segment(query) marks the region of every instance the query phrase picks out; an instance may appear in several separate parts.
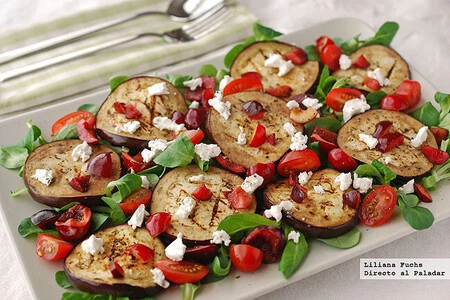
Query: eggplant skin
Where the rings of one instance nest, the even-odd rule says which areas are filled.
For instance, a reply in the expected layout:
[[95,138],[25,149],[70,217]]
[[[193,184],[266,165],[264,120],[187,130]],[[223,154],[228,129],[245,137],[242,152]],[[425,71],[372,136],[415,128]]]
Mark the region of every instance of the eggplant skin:
[[[65,260],[64,269],[69,280],[75,288],[85,292],[135,298],[141,298],[155,295],[163,289],[153,282],[153,276],[150,270],[156,267],[156,261],[165,258],[164,250],[164,246],[158,238],[152,238],[145,228],[138,228],[134,230],[128,224],[122,224],[117,226],[106,228],[95,233],[95,237],[103,239],[105,252],[92,255],[83,251],[80,243],[74,247]],[[124,251],[126,247],[137,243],[146,245],[154,251],[154,258],[145,263],[141,262],[129,254]],[[124,278],[114,278],[109,270],[109,265],[113,260],[121,265],[124,271]]]
[[[38,147],[30,153],[24,165],[23,178],[26,186],[32,198],[36,201],[43,204],[54,207],[61,207],[72,202],[79,202],[89,206],[102,203],[101,197],[104,196],[107,184],[111,181],[119,179],[122,171],[120,159],[119,155],[107,146],[98,144],[92,146],[92,154],[87,162],[73,161],[71,154],[73,149],[83,142],[75,140],[67,140],[51,142]],[[111,177],[108,178],[92,175],[89,182],[89,189],[85,192],[80,192],[74,189],[69,185],[69,181],[74,178],[80,176],[87,175],[86,166],[94,157],[101,153],[110,153],[113,164]],[[55,175],[53,180],[48,187],[33,177],[37,169],[51,169]]]
[[[314,173],[310,179],[304,186],[307,190],[307,196],[301,203],[297,203],[291,200],[294,206],[290,211],[283,211],[283,219],[295,228],[310,237],[327,238],[331,238],[341,236],[356,226],[359,221],[358,210],[343,204],[343,194],[354,189],[351,187],[345,191],[341,191],[338,184],[334,182],[335,178],[341,173],[333,169],[324,169]],[[288,179],[282,179],[270,184],[265,188],[263,197],[264,205],[268,208],[273,205],[276,205],[285,200],[290,200],[290,195],[292,188],[288,183]],[[325,191],[325,194],[321,194],[314,191],[314,185],[321,185]]]

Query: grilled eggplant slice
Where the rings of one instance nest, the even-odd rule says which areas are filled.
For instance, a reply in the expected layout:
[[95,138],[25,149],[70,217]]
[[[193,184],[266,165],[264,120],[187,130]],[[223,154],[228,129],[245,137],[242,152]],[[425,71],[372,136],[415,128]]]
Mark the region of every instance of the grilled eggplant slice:
[[[24,182],[32,198],[37,202],[54,207],[61,207],[71,202],[79,202],[89,206],[101,203],[101,197],[104,196],[106,187],[109,182],[120,178],[121,172],[121,167],[120,156],[108,147],[98,144],[92,146],[92,153],[89,160],[85,162],[78,161],[74,161],[71,155],[73,149],[82,142],[79,140],[64,140],[52,142],[41,146],[30,153],[25,163],[23,174]],[[86,167],[92,159],[102,153],[110,153],[112,160],[112,173],[110,177],[103,177],[91,175],[88,190],[84,192],[77,191],[69,185],[70,180],[76,177],[87,175]],[[48,186],[32,177],[38,169],[52,170],[54,174],[54,178]]]
[[[149,140],[158,139],[172,140],[173,136],[173,131],[161,130],[153,126],[153,119],[158,116],[171,118],[172,114],[176,111],[186,113],[188,109],[183,96],[177,88],[170,83],[160,78],[154,77],[135,77],[119,85],[108,97],[101,106],[97,115],[96,122],[97,133],[104,139],[115,145],[124,146],[140,149],[145,148]],[[141,115],[132,119],[128,119],[124,113],[119,113],[114,107],[115,103],[131,104],[138,110]],[[165,95],[149,96],[147,88],[159,83],[165,83],[170,94]],[[122,132],[124,131],[117,132],[116,127],[135,120],[140,122],[140,126],[134,133]]]
[[[152,296],[162,289],[153,281],[153,277],[150,270],[156,267],[156,262],[161,259],[165,258],[163,243],[157,238],[152,238],[149,233],[145,228],[138,228],[134,231],[131,226],[125,224],[104,229],[95,233],[95,237],[103,239],[103,244],[104,252],[93,255],[83,251],[80,242],[69,254],[65,260],[64,269],[70,282],[73,286],[82,291],[99,294],[111,294],[109,295],[137,298]],[[154,253],[154,257],[145,263],[134,257],[130,254],[126,253],[126,248],[135,244],[142,244],[152,249]],[[121,266],[124,272],[123,277],[115,278],[110,270],[109,266],[113,261]]]
[[[206,122],[206,130],[210,138],[216,142],[226,156],[233,162],[247,168],[258,163],[265,163],[274,162],[281,158],[286,151],[288,151],[291,143],[291,137],[283,128],[284,124],[290,122],[289,111],[284,101],[279,98],[260,92],[244,92],[228,95],[222,99],[231,103],[231,115],[228,120],[224,119],[217,111],[211,109]],[[264,126],[266,130],[266,137],[275,133],[275,142],[273,146],[267,142],[258,147],[250,147],[250,143],[255,128],[258,123]],[[245,102],[257,100],[264,107],[265,111],[263,118],[256,120],[249,119],[247,112],[242,111],[242,106]],[[241,126],[247,139],[246,145],[241,145],[237,144],[237,137],[241,133],[240,128]],[[297,131],[303,131],[302,125],[295,125]]]
[[[307,197],[300,203],[292,201],[294,207],[288,211],[283,211],[283,218],[295,228],[309,236],[323,238],[330,238],[339,236],[351,230],[358,222],[358,216],[357,209],[351,207],[343,203],[343,194],[354,189],[351,187],[345,191],[340,190],[339,185],[335,183],[335,179],[340,173],[333,169],[324,169],[314,173],[310,179],[304,186],[307,191]],[[280,204],[282,201],[289,200],[292,188],[288,183],[288,179],[282,179],[268,185],[264,191],[264,203],[266,207]],[[325,190],[323,194],[315,191],[314,187],[319,185]]]
[[[214,232],[219,224],[226,216],[241,212],[254,212],[256,209],[256,199],[252,194],[253,203],[250,207],[240,210],[232,208],[226,195],[243,182],[242,178],[225,170],[210,166],[207,172],[203,172],[195,165],[189,165],[189,166],[177,168],[169,172],[161,178],[154,190],[150,211],[152,213],[164,211],[172,214],[172,221],[165,233],[165,238],[172,241],[180,231],[183,235],[183,242],[189,246],[205,244],[209,244]],[[173,218],[179,208],[185,197],[191,197],[195,200],[195,205],[188,218]],[[190,194],[202,184],[205,184],[212,193],[212,197],[208,200],[197,200]],[[199,176],[204,178],[196,178],[194,178]]]
[[381,45],[371,45],[362,47],[349,55],[350,58],[353,62],[363,54],[366,59],[370,63],[368,67],[364,69],[360,68],[352,67],[346,70],[337,70],[331,75],[341,78],[349,78],[349,84],[361,90],[371,91],[364,83],[364,78],[367,76],[368,72],[380,68],[386,78],[390,80],[390,85],[382,87],[380,89],[388,94],[395,93],[402,81],[410,78],[410,74],[409,67],[405,60],[395,51],[391,48]]
[[294,95],[305,93],[311,89],[315,83],[319,75],[319,63],[316,61],[308,61],[301,65],[297,65],[288,73],[281,77],[277,75],[279,69],[264,66],[265,60],[272,54],[279,54],[282,56],[296,49],[296,47],[286,43],[275,41],[264,41],[251,44],[247,47],[236,57],[230,69],[230,75],[234,78],[240,78],[244,73],[251,72],[258,72],[262,77],[262,82],[265,90],[283,85],[289,85],[292,89],[291,95],[287,98],[290,98]]
[[[375,159],[384,162],[387,156],[391,158],[388,166],[395,174],[405,177],[412,177],[421,175],[427,173],[434,166],[423,154],[420,148],[416,148],[411,145],[411,141],[416,135],[419,130],[424,124],[410,116],[402,112],[382,110],[371,110],[362,114],[355,116],[342,126],[338,133],[337,144],[345,153],[358,160],[365,163],[370,163]],[[375,149],[369,149],[365,143],[359,140],[359,133],[371,135],[375,132],[376,124],[385,120],[393,122],[390,132],[398,132],[404,136],[404,140],[403,144],[393,148],[385,153],[383,153]],[[432,132],[428,129],[428,135],[424,145],[428,145],[438,149],[436,141]]]

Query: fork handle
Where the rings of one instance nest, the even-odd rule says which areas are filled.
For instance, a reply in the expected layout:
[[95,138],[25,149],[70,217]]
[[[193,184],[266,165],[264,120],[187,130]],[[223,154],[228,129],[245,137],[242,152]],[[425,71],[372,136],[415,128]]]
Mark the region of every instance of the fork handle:
[[118,19],[99,24],[84,28],[55,37],[32,44],[27,46],[2,53],[0,53],[0,64],[2,64],[33,53],[53,47],[96,32],[115,26],[143,16],[156,15],[167,15],[167,12],[151,11],[147,11]]
[[42,61],[19,68],[14,69],[0,74],[0,83],[38,70],[52,66],[74,59],[106,49],[112,47],[129,42],[137,39],[143,36],[150,36],[161,37],[161,34],[151,33],[144,33],[146,34],[141,34],[119,38],[106,42],[99,44],[86,48],[71,52]]

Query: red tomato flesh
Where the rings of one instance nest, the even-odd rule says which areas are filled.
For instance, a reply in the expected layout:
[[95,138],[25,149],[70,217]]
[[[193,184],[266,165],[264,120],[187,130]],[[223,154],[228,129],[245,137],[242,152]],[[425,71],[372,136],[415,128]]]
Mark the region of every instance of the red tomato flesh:
[[301,65],[305,63],[308,59],[306,52],[302,49],[300,48],[296,48],[296,49],[284,55],[287,60],[291,60],[291,62],[295,65]]
[[96,121],[95,117],[91,112],[87,111],[79,110],[81,111],[76,111],[68,114],[62,117],[55,122],[52,126],[52,135],[54,135],[61,129],[65,126],[68,125],[72,124],[76,124],[82,119],[86,120],[88,124],[92,127],[96,126],[95,125],[95,121]]
[[360,55],[352,64],[353,67],[360,68],[364,69],[367,68],[370,64],[367,60],[364,55]]
[[253,202],[252,196],[240,187],[242,186],[238,186],[233,189],[233,190],[227,197],[230,202],[230,204],[233,208],[238,209],[245,209],[251,206]]
[[338,148],[331,150],[328,154],[328,160],[335,169],[342,172],[349,172],[355,170],[358,165],[358,163],[351,157],[342,150],[339,148]]
[[285,177],[289,177],[290,174],[297,174],[301,172],[305,172],[310,171],[314,172],[319,168],[321,164],[319,156],[311,149],[306,149],[302,150],[297,150],[291,151],[284,155],[281,159],[278,165],[277,170],[278,174]]
[[359,213],[360,219],[363,224],[370,226],[377,226],[382,224],[386,222],[392,216],[397,200],[397,196],[395,190],[390,186],[385,185],[381,185],[376,187],[366,196],[362,202]]
[[395,94],[390,94],[392,95],[387,95],[383,97],[380,103],[380,108],[385,110],[398,111],[403,111],[408,109],[409,108],[409,104],[406,96],[405,95]]
[[151,215],[146,222],[146,227],[152,237],[155,237],[166,230],[169,226],[171,221],[171,216],[169,213],[165,212],[156,212]]
[[335,111],[340,112],[342,112],[344,106],[347,101],[352,99],[359,98],[363,95],[359,90],[351,88],[334,88],[327,94],[326,99],[326,104]]
[[241,75],[242,78],[255,78],[261,80],[262,78],[261,74],[258,72],[247,72]]
[[46,260],[52,261],[61,260],[65,258],[71,250],[73,248],[72,244],[57,237],[50,234],[39,233],[36,240],[36,254],[40,257]]
[[266,139],[266,130],[264,126],[258,123],[254,131],[251,139],[249,145],[251,147],[258,147],[265,143]]
[[144,162],[142,157],[141,152],[140,152],[133,156],[126,152],[122,152],[122,160],[126,170],[129,172],[133,171],[134,173],[138,173],[154,165],[154,162],[150,162],[146,163]]
[[274,88],[268,88],[266,91],[266,93],[270,94],[276,97],[286,98],[290,96],[292,91],[292,89],[290,86],[286,85],[281,85]]
[[147,246],[143,244],[134,244],[126,247],[125,252],[131,255],[142,262],[147,262],[153,259],[154,257],[154,253],[153,249],[152,249]]
[[412,108],[416,106],[419,102],[421,98],[421,86],[419,82],[418,81],[410,80],[404,80],[399,86],[397,89],[396,94],[402,95],[406,96],[406,99],[408,103],[409,108]]
[[85,176],[80,176],[73,178],[69,181],[69,185],[74,189],[80,192],[85,192],[88,190],[90,178],[92,176],[88,175],[83,175]]
[[122,201],[119,205],[122,210],[125,214],[133,214],[140,205],[143,204],[146,206],[148,205],[151,199],[152,193],[152,191],[148,189],[142,188],[138,188],[138,189],[134,191],[123,200]]
[[201,184],[197,189],[192,192],[192,195],[197,199],[203,201],[209,200],[212,196],[213,195],[212,193],[205,184]]
[[92,213],[89,207],[81,204],[76,204],[64,212],[55,223],[55,226],[58,233],[63,240],[72,242],[80,240],[88,233],[92,219]]
[[255,247],[250,245],[238,244],[233,244],[230,248],[230,257],[232,262],[235,267],[241,271],[246,272],[251,272],[257,270],[260,266],[262,262],[263,256],[263,251]]
[[248,77],[246,78],[238,78],[232,81],[224,88],[223,93],[224,96],[244,91],[261,91],[263,90],[263,86],[261,80],[256,78]]
[[199,281],[207,275],[209,271],[209,268],[201,264],[195,262],[183,261],[173,261],[169,259],[162,259],[156,262],[156,267],[162,271],[166,279],[177,284],[192,283]]
[[268,163],[257,163],[256,165],[248,167],[247,176],[250,176],[254,174],[258,174],[259,176],[263,177],[264,181],[263,182],[259,188],[261,188],[268,184],[274,178],[275,174],[275,164],[272,162]]
[[322,36],[317,39],[315,44],[315,48],[318,54],[320,55],[325,47],[329,45],[334,44],[334,42],[330,37],[326,36]]
[[381,87],[380,83],[376,79],[369,77],[365,77],[364,80],[364,85],[368,87],[370,89],[374,91],[376,91],[380,89]]

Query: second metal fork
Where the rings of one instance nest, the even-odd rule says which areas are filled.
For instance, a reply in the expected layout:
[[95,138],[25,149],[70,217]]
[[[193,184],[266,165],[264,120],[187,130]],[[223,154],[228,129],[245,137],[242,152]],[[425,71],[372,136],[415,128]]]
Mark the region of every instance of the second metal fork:
[[220,27],[228,20],[231,15],[229,9],[224,6],[219,6],[191,23],[184,25],[178,29],[162,33],[143,33],[125,37],[119,38],[83,49],[72,52],[22,67],[11,70],[0,74],[0,83],[33,72],[74,59],[78,58],[109,48],[123,44],[145,37],[158,37],[163,38],[167,43],[187,42],[199,39],[210,33]]

